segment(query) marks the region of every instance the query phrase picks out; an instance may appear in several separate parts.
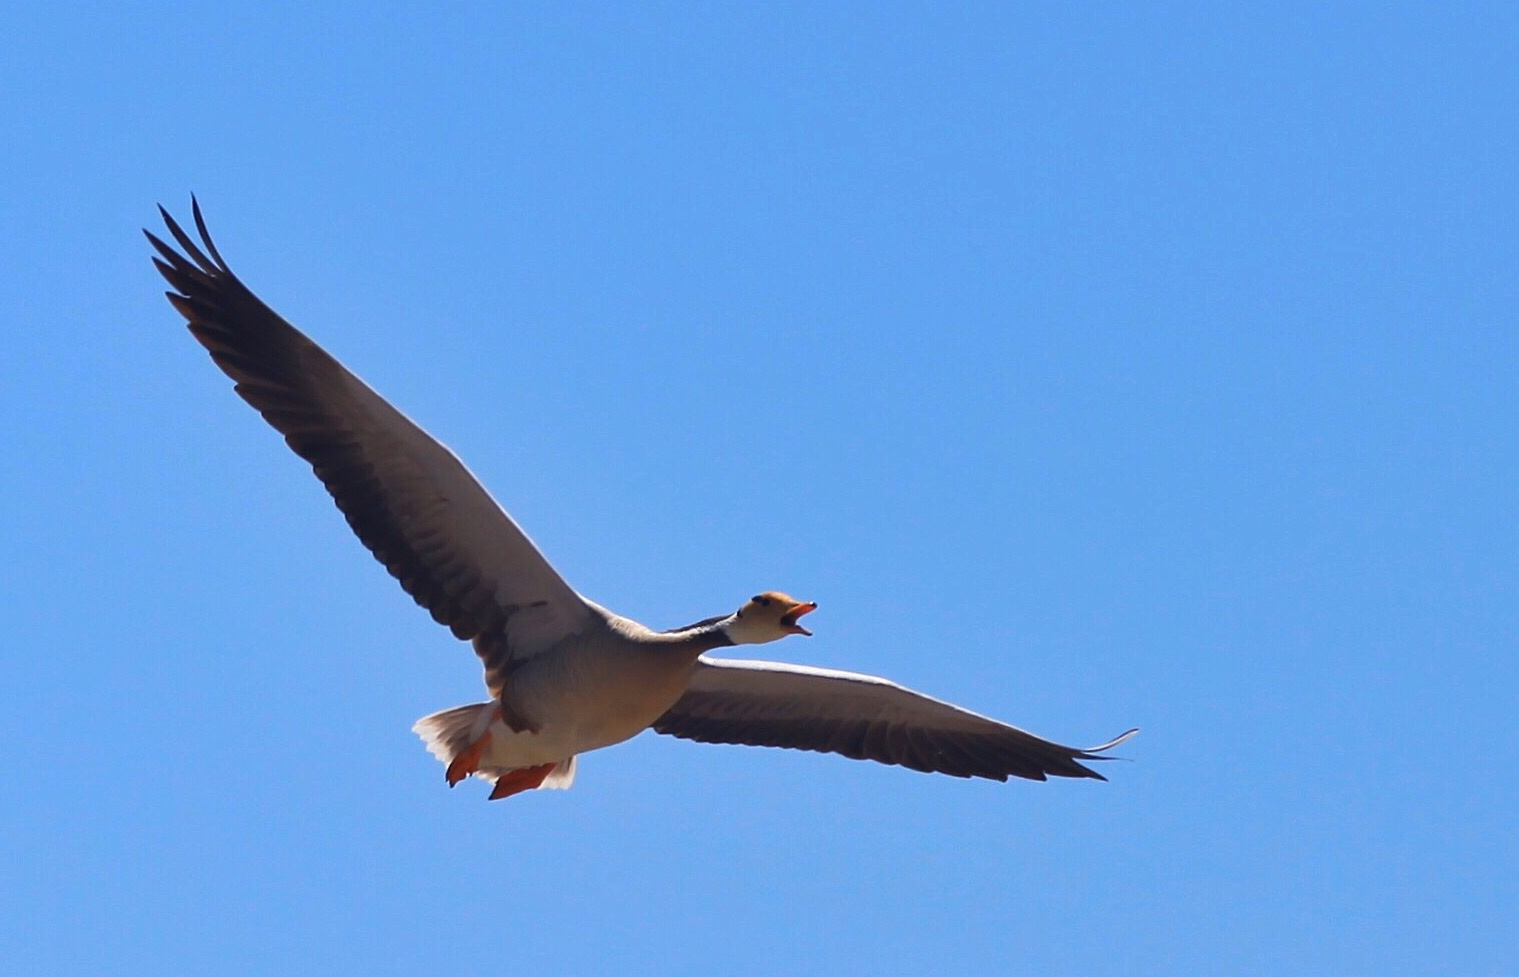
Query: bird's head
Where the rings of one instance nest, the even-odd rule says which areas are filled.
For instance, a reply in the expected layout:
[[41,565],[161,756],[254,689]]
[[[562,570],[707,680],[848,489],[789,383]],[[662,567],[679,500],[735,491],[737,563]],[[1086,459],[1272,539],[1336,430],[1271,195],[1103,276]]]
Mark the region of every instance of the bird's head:
[[727,622],[725,631],[734,644],[757,644],[771,642],[792,634],[811,635],[811,631],[797,623],[801,617],[817,608],[817,603],[798,601],[783,593],[772,591],[757,595],[746,602]]

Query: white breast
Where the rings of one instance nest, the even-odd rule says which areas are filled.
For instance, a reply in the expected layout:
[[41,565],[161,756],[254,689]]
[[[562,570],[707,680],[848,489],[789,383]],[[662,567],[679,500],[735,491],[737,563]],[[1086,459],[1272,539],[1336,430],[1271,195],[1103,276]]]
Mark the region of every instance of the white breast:
[[644,730],[673,706],[686,689],[690,667],[673,667],[666,650],[630,639],[613,631],[599,633],[591,640],[568,643],[551,654],[528,660],[513,672],[503,698],[506,709],[537,727],[536,731],[513,732],[498,720],[491,728],[493,737],[488,759],[504,766],[523,766],[561,760],[576,754],[621,742]]

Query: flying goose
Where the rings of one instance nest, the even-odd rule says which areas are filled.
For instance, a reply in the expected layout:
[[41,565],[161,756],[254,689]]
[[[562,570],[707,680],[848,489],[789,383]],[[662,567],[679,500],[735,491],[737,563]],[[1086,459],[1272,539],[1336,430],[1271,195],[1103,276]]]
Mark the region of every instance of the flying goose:
[[832,753],[961,777],[1045,779],[1049,776],[1106,779],[1078,761],[1099,760],[1136,730],[1089,749],[1070,748],[870,675],[773,662],[712,658],[711,650],[812,634],[799,620],[818,606],[774,591],[755,595],[733,613],[658,632],[578,595],[454,455],[258,298],[234,275],[211,240],[197,202],[191,199],[199,246],[165,210],[158,209],[179,251],[145,230],[159,271],[172,287],[167,298],[239,393],[312,467],[361,541],[432,618],[472,645],[483,664],[490,701],[446,710],[418,720],[413,729],[442,764],[450,787],[473,775],[492,783],[491,800],[538,788],[569,788],[578,754],[624,741],[646,729],[699,742],[770,746]]

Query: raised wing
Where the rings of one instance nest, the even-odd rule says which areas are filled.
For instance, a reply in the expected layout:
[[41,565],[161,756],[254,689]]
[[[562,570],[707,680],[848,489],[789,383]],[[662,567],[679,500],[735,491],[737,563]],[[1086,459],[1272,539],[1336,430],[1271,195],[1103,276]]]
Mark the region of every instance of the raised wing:
[[192,209],[204,252],[161,207],[160,213],[183,255],[145,231],[161,257],[153,261],[173,289],[166,295],[219,367],[236,382],[236,392],[284,436],[291,449],[310,464],[361,541],[424,609],[461,639],[472,639],[486,666],[487,685],[498,695],[512,660],[530,656],[586,626],[594,614],[452,452],[440,444],[254,295],[230,270],[209,237],[197,202]]
[[651,727],[661,733],[702,742],[779,747],[831,753],[960,777],[980,777],[1005,781],[1011,776],[1043,781],[1049,776],[1106,779],[1077,761],[1112,759],[1097,755],[1118,745],[1136,733],[1134,729],[1100,746],[1083,749],[1064,746],[873,676],[773,662],[713,659],[703,656],[697,663],[686,694]]

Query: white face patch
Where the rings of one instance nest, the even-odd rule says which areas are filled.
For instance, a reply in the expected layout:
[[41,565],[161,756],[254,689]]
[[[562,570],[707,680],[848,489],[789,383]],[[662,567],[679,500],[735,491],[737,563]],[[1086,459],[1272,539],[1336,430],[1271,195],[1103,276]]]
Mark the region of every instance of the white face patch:
[[759,644],[774,641],[786,636],[787,632],[780,627],[778,620],[761,613],[763,609],[758,607],[751,601],[739,612],[729,619],[724,628],[725,633],[734,644]]
[[723,630],[734,644],[759,644],[775,641],[795,633],[802,633],[794,622],[789,627],[781,621],[801,605],[790,598],[774,592],[756,596],[751,599],[723,625]]

